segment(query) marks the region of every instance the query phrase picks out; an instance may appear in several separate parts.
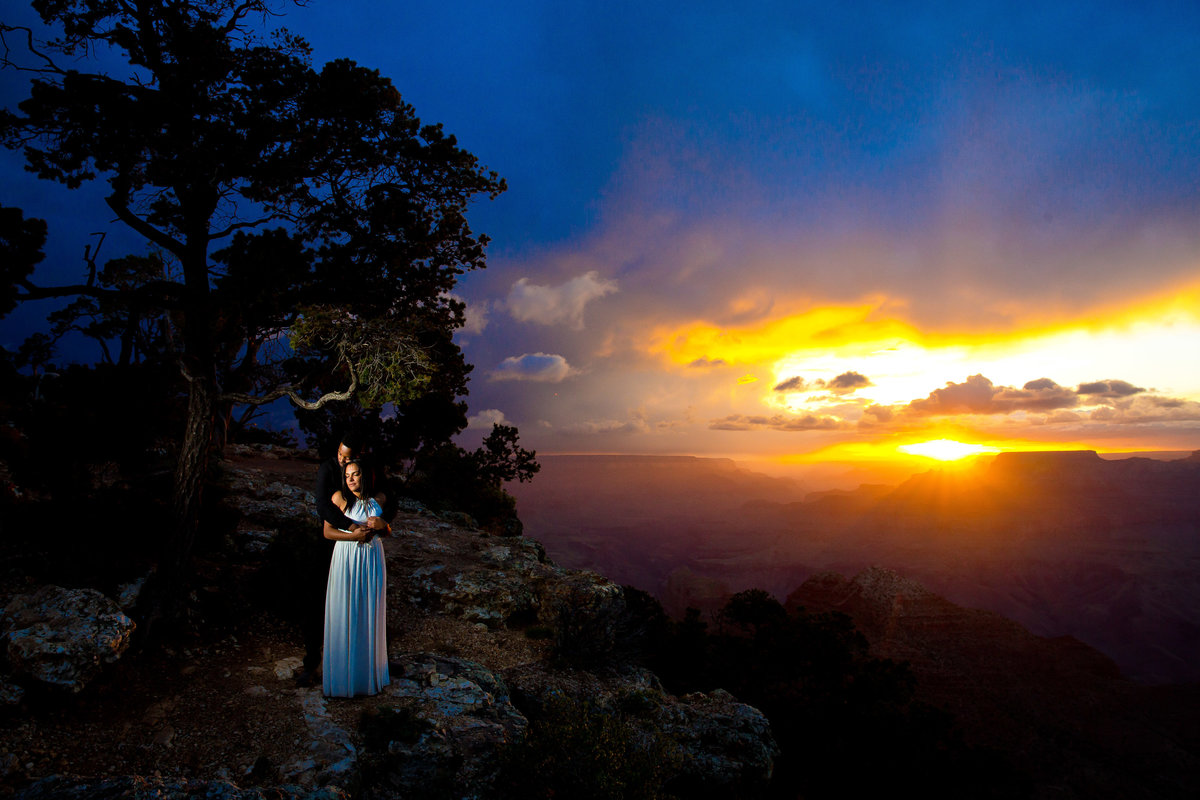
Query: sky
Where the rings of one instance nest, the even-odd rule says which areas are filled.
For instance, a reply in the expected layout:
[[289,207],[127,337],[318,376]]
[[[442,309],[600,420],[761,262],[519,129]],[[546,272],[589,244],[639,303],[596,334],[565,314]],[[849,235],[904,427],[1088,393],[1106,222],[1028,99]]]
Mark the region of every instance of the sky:
[[[471,364],[469,443],[499,421],[519,426],[522,444],[544,453],[682,453],[789,459],[886,456],[901,445],[944,438],[999,449],[1192,450],[1200,446],[1200,4],[1181,3],[855,2],[385,2],[315,0],[277,20],[310,41],[316,64],[347,56],[390,77],[425,122],[439,122],[509,184],[505,195],[473,205],[470,224],[491,237],[488,269],[464,277],[455,293],[468,305],[468,323],[457,338]],[[62,190],[50,185],[19,191],[27,213],[54,218]],[[0,152],[0,180],[18,182],[19,156]],[[0,326],[4,345],[37,311]]]

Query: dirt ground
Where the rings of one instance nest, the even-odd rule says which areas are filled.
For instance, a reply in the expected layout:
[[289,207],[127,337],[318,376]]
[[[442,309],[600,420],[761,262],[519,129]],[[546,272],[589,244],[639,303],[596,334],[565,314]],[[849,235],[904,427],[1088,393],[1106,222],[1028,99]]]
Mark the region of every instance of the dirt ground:
[[[292,674],[304,653],[298,627],[264,610],[248,608],[232,622],[199,627],[184,638],[131,651],[77,696],[30,695],[22,712],[0,719],[0,790],[12,791],[31,780],[54,774],[100,777],[130,775],[232,780],[243,786],[285,783],[313,749],[312,699],[320,690],[298,687]],[[409,652],[433,651],[474,660],[494,670],[545,658],[546,645],[509,630],[487,630],[459,619],[425,613],[407,606],[389,591],[388,620],[390,657]],[[234,457],[236,466],[260,470],[265,478],[310,489],[315,478],[316,462]],[[372,698],[334,699],[324,701],[330,721],[353,736],[357,734],[359,717],[373,702]],[[403,528],[422,523],[420,516],[401,513],[392,526],[398,532],[384,542],[390,573],[397,560],[412,563],[404,548]]]

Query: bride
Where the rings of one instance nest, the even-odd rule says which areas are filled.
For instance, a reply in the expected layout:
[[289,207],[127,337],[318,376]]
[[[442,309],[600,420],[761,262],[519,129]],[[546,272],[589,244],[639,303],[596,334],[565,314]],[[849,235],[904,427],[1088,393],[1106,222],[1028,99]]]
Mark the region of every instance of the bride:
[[327,585],[324,634],[323,691],[326,696],[346,697],[375,694],[389,683],[386,637],[386,576],[383,546],[376,534],[390,532],[390,526],[380,517],[381,509],[374,497],[372,471],[356,458],[343,467],[342,489],[332,496],[333,503],[349,518],[367,526],[354,532],[337,529],[328,522],[324,522],[324,537],[335,541]]

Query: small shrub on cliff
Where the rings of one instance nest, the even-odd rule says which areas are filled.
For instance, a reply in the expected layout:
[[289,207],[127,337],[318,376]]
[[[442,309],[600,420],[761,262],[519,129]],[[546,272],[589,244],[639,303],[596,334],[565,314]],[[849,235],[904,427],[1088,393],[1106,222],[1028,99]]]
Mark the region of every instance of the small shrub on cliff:
[[532,720],[526,739],[506,752],[498,787],[503,798],[538,800],[545,798],[570,798],[574,800],[656,800],[673,797],[662,788],[681,758],[678,748],[664,735],[641,729],[620,711],[598,708],[590,702],[557,695],[546,702],[540,716]]

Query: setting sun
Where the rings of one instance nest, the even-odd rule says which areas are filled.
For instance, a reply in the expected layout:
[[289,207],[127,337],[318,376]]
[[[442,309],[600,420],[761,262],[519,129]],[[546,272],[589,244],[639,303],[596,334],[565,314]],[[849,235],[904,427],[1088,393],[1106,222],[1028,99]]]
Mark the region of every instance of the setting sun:
[[952,461],[975,455],[999,452],[999,448],[975,444],[969,444],[947,439],[939,439],[913,444],[899,446],[899,450],[908,454],[924,456],[942,461]]

